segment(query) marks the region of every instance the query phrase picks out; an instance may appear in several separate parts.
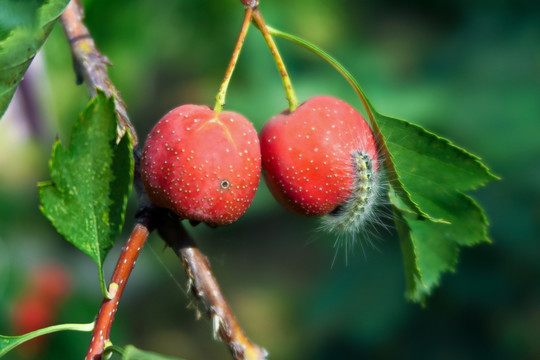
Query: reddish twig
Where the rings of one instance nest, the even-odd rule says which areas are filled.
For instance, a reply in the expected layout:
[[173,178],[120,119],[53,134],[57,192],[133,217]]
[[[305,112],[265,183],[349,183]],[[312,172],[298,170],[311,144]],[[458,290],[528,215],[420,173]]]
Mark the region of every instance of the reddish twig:
[[[123,131],[129,131],[134,141],[135,172],[134,184],[139,196],[139,204],[142,209],[139,213],[138,222],[123,250],[112,277],[109,291],[113,297],[111,300],[104,299],[96,319],[96,324],[86,359],[100,359],[109,337],[112,324],[119,300],[141,248],[152,228],[157,228],[162,237],[181,259],[190,280],[190,289],[192,294],[203,306],[209,317],[213,320],[215,333],[228,345],[235,359],[252,360],[266,359],[267,352],[250,341],[240,327],[232,311],[225,300],[205,256],[199,251],[192,238],[188,235],[179,218],[170,212],[149,205],[140,179],[139,164],[140,157],[136,132],[127,115],[126,108],[118,92],[108,77],[107,68],[109,62],[98,50],[88,30],[83,22],[84,14],[80,0],[72,0],[61,17],[63,27],[70,44],[76,73],[80,82],[85,82],[89,89],[91,96],[95,95],[97,87],[107,94],[114,97],[118,116]],[[254,0],[246,0],[244,5],[254,7],[258,2]]]
[[134,267],[139,254],[150,233],[148,218],[141,218],[135,226],[131,235],[123,248],[112,276],[108,291],[112,299],[104,299],[99,310],[88,351],[84,360],[91,360],[100,359],[106,345],[110,342],[109,338],[112,325],[120,299],[129,277]]
[[163,215],[159,217],[161,221],[158,227],[158,232],[163,239],[175,252],[182,260],[186,272],[189,278],[189,290],[194,297],[202,306],[206,314],[212,320],[214,336],[218,337],[228,345],[231,353],[236,360],[263,360],[267,358],[267,351],[250,341],[244,333],[231,309],[227,303],[215,278],[212,273],[208,259],[200,251],[193,240],[182,225],[179,218],[175,215],[168,211]]

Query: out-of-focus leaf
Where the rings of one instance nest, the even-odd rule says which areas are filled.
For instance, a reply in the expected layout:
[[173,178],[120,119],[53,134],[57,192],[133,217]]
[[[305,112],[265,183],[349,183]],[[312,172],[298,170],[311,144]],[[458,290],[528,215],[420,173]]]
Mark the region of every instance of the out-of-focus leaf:
[[23,1],[17,0],[0,0],[0,119],[4,113],[18,85],[34,57],[45,41],[69,0],[27,0]]

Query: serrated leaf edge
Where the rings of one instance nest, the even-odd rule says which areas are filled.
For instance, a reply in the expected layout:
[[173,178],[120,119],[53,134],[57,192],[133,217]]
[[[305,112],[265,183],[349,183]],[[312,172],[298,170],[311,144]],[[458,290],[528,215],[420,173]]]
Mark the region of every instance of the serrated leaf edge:
[[408,126],[415,128],[416,130],[434,138],[438,141],[451,148],[462,155],[470,158],[479,168],[485,175],[486,179],[475,186],[460,190],[475,190],[486,185],[489,181],[494,180],[500,180],[500,177],[492,173],[488,167],[483,163],[481,158],[476,155],[457,145],[450,140],[444,137],[438,135],[428,130],[421,126],[406,120],[390,116],[384,115],[378,112],[375,112],[380,116],[401,122]]

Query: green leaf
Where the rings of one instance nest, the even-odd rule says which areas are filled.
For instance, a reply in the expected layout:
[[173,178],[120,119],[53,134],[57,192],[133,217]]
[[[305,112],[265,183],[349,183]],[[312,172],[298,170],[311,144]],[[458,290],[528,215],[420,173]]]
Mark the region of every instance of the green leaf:
[[2,357],[14,348],[20,345],[25,342],[35,338],[39,336],[55,332],[70,330],[73,331],[83,331],[88,332],[92,331],[94,327],[94,322],[87,324],[64,324],[56,325],[41,329],[19,336],[6,336],[0,335],[0,357]]
[[107,353],[116,353],[122,356],[122,360],[183,360],[178,358],[161,355],[153,352],[143,351],[131,345],[126,345],[125,349],[115,346],[111,346],[106,348],[104,354],[106,359]]
[[417,302],[424,303],[426,298],[440,282],[441,275],[445,272],[453,272],[458,262],[459,250],[461,246],[472,246],[482,242],[489,242],[487,231],[487,220],[482,210],[473,199],[463,194],[457,194],[453,200],[449,200],[444,204],[446,213],[451,214],[449,223],[436,222],[399,210],[403,205],[400,199],[391,193],[391,200],[394,204],[394,215],[396,219],[396,225],[400,239],[405,269],[407,284],[406,297]]
[[[392,166],[399,181],[391,182],[393,193],[390,197],[395,209],[402,212],[397,224],[402,246],[407,283],[406,297],[414,301],[424,303],[426,298],[439,283],[441,275],[446,272],[454,272],[457,264],[460,246],[470,246],[489,241],[487,233],[487,220],[483,211],[472,198],[465,195],[463,191],[472,190],[484,185],[489,181],[496,178],[481,162],[479,158],[454,145],[449,141],[408,122],[381,115],[372,109],[388,152]],[[428,217],[423,216],[406,204],[402,196],[397,195],[403,188],[410,198]],[[405,229],[403,222],[408,225]]]
[[34,57],[45,41],[56,22],[70,0],[29,0],[25,1],[15,0],[0,0],[0,119],[12,98],[18,84],[22,79],[27,69]]
[[394,217],[403,255],[407,285],[406,296],[411,300],[424,303],[425,299],[439,283],[442,273],[455,271],[461,246],[470,246],[489,241],[487,234],[487,220],[482,210],[473,199],[464,194],[465,191],[473,190],[496,178],[481,162],[479,158],[456,146],[449,141],[409,122],[382,115],[375,109],[351,73],[329,54],[303,39],[268,27],[271,34],[287,39],[304,47],[318,55],[334,67],[352,86],[360,98],[367,113],[375,135],[379,140],[380,149],[384,159],[390,184],[389,197],[393,207]]
[[107,98],[101,91],[95,96],[73,127],[70,144],[67,148],[57,141],[54,146],[50,166],[51,181],[40,184],[41,211],[53,224],[59,233],[94,260],[98,266],[102,291],[107,295],[103,274],[103,261],[119,235],[124,221],[124,215],[133,175],[133,159],[131,155],[131,141],[127,132],[117,144],[117,119],[112,98]]
[[446,221],[451,221],[447,217],[451,216],[440,208],[448,201],[447,197],[455,193],[475,189],[496,178],[481,162],[479,158],[454,145],[449,141],[411,123],[379,114],[372,108],[376,120],[392,161],[393,167],[404,189],[406,189],[412,201],[424,212],[434,219],[442,219]]

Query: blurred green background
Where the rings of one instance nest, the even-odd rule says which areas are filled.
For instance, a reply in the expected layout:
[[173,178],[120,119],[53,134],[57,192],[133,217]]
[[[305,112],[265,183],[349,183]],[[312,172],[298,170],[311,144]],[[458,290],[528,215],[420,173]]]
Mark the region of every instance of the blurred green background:
[[[540,3],[536,1],[445,1],[261,0],[261,11],[270,25],[303,37],[326,49],[353,72],[376,107],[383,113],[411,121],[448,138],[479,156],[502,179],[472,194],[487,211],[493,244],[463,250],[456,274],[446,274],[424,309],[404,299],[405,280],[399,245],[393,234],[376,242],[377,249],[358,247],[346,264],[341,252],[332,267],[334,238],[317,231],[318,221],[290,215],[273,200],[262,182],[253,204],[240,222],[216,230],[200,226],[190,230],[209,259],[226,296],[250,339],[268,349],[271,359],[540,359],[540,164]],[[71,293],[57,315],[56,322],[90,322],[96,314],[101,298],[94,262],[63,240],[40,213],[36,182],[48,179],[47,163],[55,136],[67,142],[71,125],[88,100],[85,86],[75,86],[70,54],[60,27],[56,26],[41,55],[42,72],[34,78],[39,126],[28,126],[13,108],[0,122],[0,334],[12,333],[11,313],[14,306],[23,295],[33,269],[44,263],[61,264],[71,276]],[[129,107],[129,113],[142,140],[157,120],[170,109],[183,103],[203,103],[212,105],[239,30],[243,12],[238,0],[190,1],[88,0],[86,21],[101,51],[114,63],[109,72]],[[118,345],[133,344],[141,348],[188,359],[230,359],[226,346],[213,340],[209,320],[196,320],[185,293],[186,277],[178,260],[154,234],[142,254],[125,291],[113,329],[112,340]],[[260,34],[252,27],[228,92],[226,108],[246,115],[259,131],[266,120],[287,107],[277,70]],[[337,96],[360,108],[360,103],[351,88],[332,68],[301,47],[277,39],[300,100],[322,93]],[[44,350],[35,359],[81,359],[89,341],[89,333],[60,333],[49,337]],[[110,275],[121,246],[132,227],[135,204],[132,198],[123,237],[107,259],[106,273]],[[30,358],[28,354],[14,351],[6,359]]]

